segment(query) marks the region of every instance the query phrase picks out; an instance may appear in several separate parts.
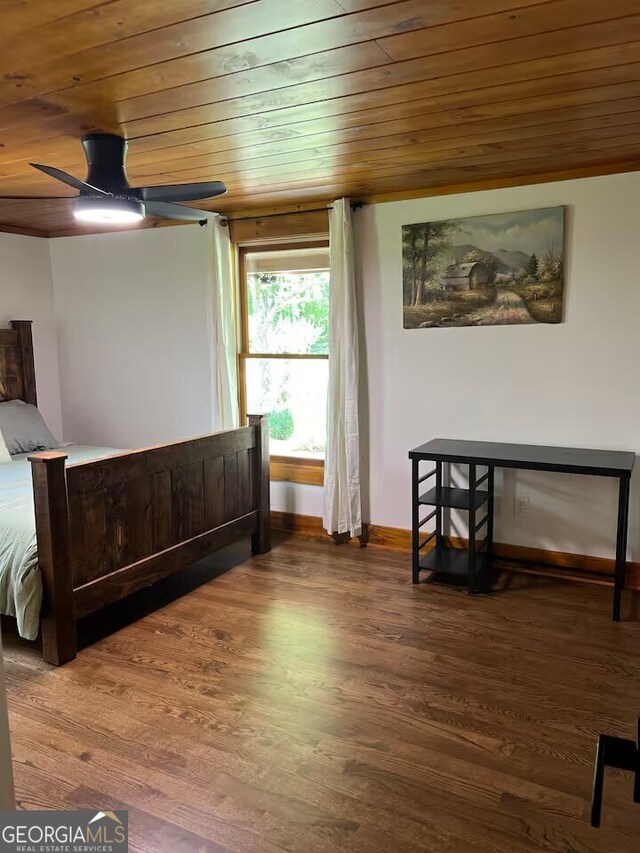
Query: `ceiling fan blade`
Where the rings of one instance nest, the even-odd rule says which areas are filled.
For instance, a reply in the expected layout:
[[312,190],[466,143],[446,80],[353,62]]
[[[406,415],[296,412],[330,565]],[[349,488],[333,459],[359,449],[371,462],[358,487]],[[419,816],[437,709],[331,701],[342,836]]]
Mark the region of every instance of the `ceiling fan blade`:
[[146,214],[152,216],[164,219],[168,219],[194,221],[205,221],[209,218],[219,214],[210,211],[187,207],[177,204],[159,201],[145,201],[144,203]]
[[110,194],[101,189],[91,185],[59,169],[41,164],[31,163],[30,165],[53,178],[78,190],[82,193],[87,193],[105,195]]
[[224,183],[219,181],[196,183],[132,188],[131,192],[144,202],[151,201],[177,202],[190,201],[215,197],[226,192],[226,187]]

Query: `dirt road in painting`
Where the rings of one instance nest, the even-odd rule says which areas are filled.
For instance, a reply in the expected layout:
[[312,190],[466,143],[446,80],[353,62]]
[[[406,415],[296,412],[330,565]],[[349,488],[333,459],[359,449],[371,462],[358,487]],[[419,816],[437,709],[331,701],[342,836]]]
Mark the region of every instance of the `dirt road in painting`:
[[521,324],[535,322],[529,311],[523,298],[518,294],[511,291],[504,291],[498,293],[494,302],[487,306],[467,315],[465,319],[470,325]]
[[528,303],[526,296],[515,291],[498,289],[495,295],[485,290],[478,290],[448,294],[442,299],[418,307],[404,308],[404,328],[454,327],[480,325],[497,325],[532,324],[538,322],[556,322],[547,308],[550,304],[554,316],[559,315],[559,311],[550,299],[538,299],[536,294],[532,299],[532,303]]

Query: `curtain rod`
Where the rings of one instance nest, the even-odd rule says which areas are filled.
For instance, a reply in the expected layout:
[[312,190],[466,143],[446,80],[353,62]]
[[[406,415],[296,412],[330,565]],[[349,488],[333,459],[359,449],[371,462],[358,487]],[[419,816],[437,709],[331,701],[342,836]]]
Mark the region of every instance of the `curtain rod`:
[[[220,224],[224,225],[230,222],[245,221],[254,219],[269,218],[280,216],[289,216],[297,214],[320,212],[333,209],[332,205],[327,205],[329,206],[319,208],[303,210],[304,211],[290,211],[261,215],[232,218],[226,217],[221,217]],[[357,210],[363,207],[365,203],[361,201],[350,202],[350,206],[352,210]]]

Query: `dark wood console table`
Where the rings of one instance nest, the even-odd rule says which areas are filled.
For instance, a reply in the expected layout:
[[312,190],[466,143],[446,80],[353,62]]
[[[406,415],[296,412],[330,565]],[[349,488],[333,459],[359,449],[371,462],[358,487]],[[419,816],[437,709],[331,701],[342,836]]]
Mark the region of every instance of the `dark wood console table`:
[[[494,489],[494,469],[499,467],[611,477],[619,480],[618,514],[612,617],[617,622],[620,618],[621,595],[625,580],[629,506],[630,479],[636,456],[631,452],[441,439],[434,439],[408,452],[412,463],[412,581],[418,584],[420,571],[425,570],[465,579],[470,593],[483,591],[491,569],[493,555]],[[449,547],[443,534],[442,508],[466,510],[469,515],[469,551]],[[469,489],[450,489],[443,483],[443,463],[469,465]],[[430,519],[435,519],[435,529],[420,542],[420,530]],[[436,466],[421,477],[419,464],[424,461],[434,462]],[[435,487],[421,494],[421,484],[435,475]],[[424,505],[436,508],[420,520],[420,509]],[[436,546],[422,556],[421,551],[434,537]],[[477,523],[477,513],[486,503],[486,515]],[[486,525],[486,536],[478,543],[478,532]],[[488,469],[482,477],[477,478],[477,467]]]

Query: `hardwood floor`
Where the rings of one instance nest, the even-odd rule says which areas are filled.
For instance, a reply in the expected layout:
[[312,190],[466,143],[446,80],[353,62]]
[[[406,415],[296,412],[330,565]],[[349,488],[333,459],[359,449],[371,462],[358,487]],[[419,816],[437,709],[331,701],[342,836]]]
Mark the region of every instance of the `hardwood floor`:
[[246,559],[243,545],[238,566],[87,648],[68,666],[51,670],[30,648],[10,643],[6,662],[18,801],[23,808],[128,807],[132,851],[322,851],[463,853],[557,851],[561,853],[637,853],[640,843],[640,807],[633,803],[630,776],[607,771],[603,829],[591,830],[587,820],[595,737],[601,730],[631,738],[640,708],[640,624],[630,621],[614,625],[609,618],[610,590],[525,577],[513,578],[508,589],[489,597],[471,598],[459,591],[432,585],[411,586],[407,554],[291,538],[260,558]]

